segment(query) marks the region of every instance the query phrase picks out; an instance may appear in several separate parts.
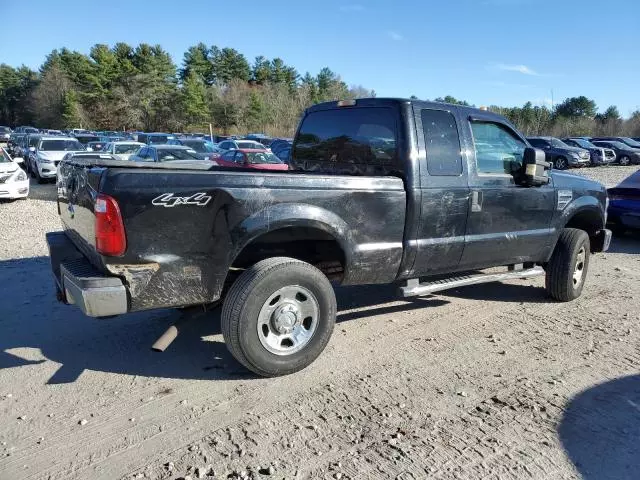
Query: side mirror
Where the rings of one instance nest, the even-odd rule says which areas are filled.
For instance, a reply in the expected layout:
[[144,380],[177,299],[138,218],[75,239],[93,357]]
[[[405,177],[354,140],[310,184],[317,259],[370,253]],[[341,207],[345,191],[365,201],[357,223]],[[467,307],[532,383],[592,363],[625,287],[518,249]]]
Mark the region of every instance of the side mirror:
[[32,146],[28,148],[29,152],[34,153],[36,150],[36,148]]
[[523,163],[520,175],[522,184],[529,186],[539,186],[548,184],[549,182],[548,172],[551,168],[551,164],[545,160],[546,156],[544,151],[535,148],[525,147],[523,158]]

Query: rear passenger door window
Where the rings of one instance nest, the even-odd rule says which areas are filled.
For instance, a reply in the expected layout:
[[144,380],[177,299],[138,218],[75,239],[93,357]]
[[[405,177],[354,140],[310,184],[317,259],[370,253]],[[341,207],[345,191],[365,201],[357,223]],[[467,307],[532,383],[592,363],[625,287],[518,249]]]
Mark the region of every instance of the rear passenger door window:
[[462,174],[462,160],[459,134],[455,118],[450,112],[441,110],[435,110],[423,109],[421,112],[421,117],[425,143],[428,173],[432,176],[458,176]]
[[478,174],[505,174],[512,175],[522,164],[524,150],[526,146],[524,142],[513,133],[505,126],[498,123],[471,121],[471,127],[475,150],[476,162]]

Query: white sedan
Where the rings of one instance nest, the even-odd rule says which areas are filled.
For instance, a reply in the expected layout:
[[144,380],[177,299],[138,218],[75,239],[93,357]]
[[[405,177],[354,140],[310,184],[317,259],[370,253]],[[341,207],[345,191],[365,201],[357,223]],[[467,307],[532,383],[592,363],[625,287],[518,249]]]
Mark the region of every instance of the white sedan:
[[131,156],[135,155],[140,148],[147,145],[139,142],[129,141],[116,141],[114,142],[110,142],[105,145],[101,152],[106,153],[112,154],[121,160],[129,160]]
[[23,158],[18,158],[12,159],[5,149],[0,146],[0,199],[9,199],[26,198],[29,193],[29,179],[26,173],[19,165],[23,162]]

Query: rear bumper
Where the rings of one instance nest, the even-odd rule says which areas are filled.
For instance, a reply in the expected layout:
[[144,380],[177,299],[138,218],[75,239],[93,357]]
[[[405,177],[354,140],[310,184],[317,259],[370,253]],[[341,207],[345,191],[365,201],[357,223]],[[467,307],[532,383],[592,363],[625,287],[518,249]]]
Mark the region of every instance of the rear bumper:
[[92,317],[100,317],[118,315],[128,312],[128,298],[126,288],[120,278],[103,274],[96,269],[68,238],[64,232],[52,232],[45,235],[49,249],[52,269],[56,284],[58,298],[65,303],[75,305],[86,315]]

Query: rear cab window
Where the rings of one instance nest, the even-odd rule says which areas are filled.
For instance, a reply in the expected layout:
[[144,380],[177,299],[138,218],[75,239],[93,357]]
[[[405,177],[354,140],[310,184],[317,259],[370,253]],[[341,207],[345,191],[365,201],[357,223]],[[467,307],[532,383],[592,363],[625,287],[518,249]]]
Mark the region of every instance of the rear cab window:
[[398,129],[399,113],[395,108],[383,106],[379,107],[339,107],[332,109],[311,111],[304,117],[292,149],[292,162],[294,169],[324,173],[364,175],[382,175],[401,170],[398,165]]

